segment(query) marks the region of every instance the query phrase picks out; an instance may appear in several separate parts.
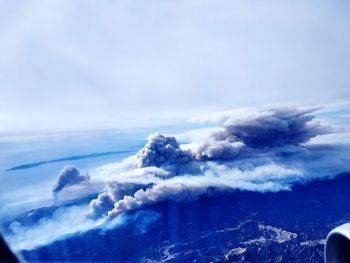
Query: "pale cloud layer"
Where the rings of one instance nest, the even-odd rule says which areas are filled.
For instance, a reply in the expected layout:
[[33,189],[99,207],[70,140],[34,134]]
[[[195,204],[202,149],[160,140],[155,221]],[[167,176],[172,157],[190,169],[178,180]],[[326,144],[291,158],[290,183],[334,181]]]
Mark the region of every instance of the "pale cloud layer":
[[104,128],[139,125],[166,122],[170,119],[184,118],[207,111],[256,105],[304,104],[311,105],[349,99],[350,27],[349,5],[348,1],[231,1],[106,1],[0,1],[0,81],[1,85],[0,124],[2,130],[12,130],[72,128]]

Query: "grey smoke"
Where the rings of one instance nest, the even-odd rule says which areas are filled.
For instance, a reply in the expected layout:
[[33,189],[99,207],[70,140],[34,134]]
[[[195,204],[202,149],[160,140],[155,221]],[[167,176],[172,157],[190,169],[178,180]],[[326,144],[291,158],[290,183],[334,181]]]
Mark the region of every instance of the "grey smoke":
[[198,150],[193,152],[196,160],[231,160],[238,156],[245,145],[244,143],[234,139],[233,140],[229,137],[224,140],[218,140],[214,138],[210,138],[206,141],[200,144]]
[[[239,189],[258,192],[290,190],[295,183],[303,183],[316,178],[323,178],[346,170],[346,164],[349,158],[340,153],[338,147],[325,147],[306,144],[311,138],[331,132],[330,128],[322,125],[314,119],[313,113],[314,109],[303,110],[293,109],[284,109],[280,110],[270,110],[239,115],[225,113],[206,120],[220,126],[217,130],[200,141],[194,142],[185,148],[173,137],[156,133],[149,136],[147,144],[137,154],[134,159],[134,166],[138,171],[142,170],[144,175],[139,180],[144,182],[148,180],[149,184],[128,184],[124,175],[123,182],[111,184],[108,190],[91,203],[92,211],[97,215],[105,214],[109,210],[108,217],[112,218],[124,212],[166,200],[184,201],[206,194],[210,191],[223,191]],[[167,176],[158,176],[159,170],[164,172]],[[157,173],[152,174],[151,169],[157,168]],[[135,181],[135,176],[129,178]]]
[[273,148],[283,148],[287,151],[294,149],[314,137],[330,132],[329,128],[323,126],[314,120],[315,117],[311,114],[315,109],[302,110],[294,109],[282,109],[278,110],[270,110],[247,114],[243,117],[238,118],[230,115],[222,115],[215,123],[219,124],[222,128],[214,133],[207,139],[199,143],[198,148],[191,151],[182,150],[178,141],[173,137],[156,133],[149,136],[148,141],[144,148],[138,152],[136,166],[141,167],[155,166],[160,167],[185,164],[195,160],[199,161],[216,160],[232,160],[239,156],[246,154],[257,153],[263,151],[272,151]]
[[110,194],[106,192],[101,192],[96,199],[93,199],[90,203],[90,209],[89,216],[91,216],[93,218],[97,218],[113,208],[115,202]]
[[156,133],[149,136],[147,144],[137,153],[137,158],[136,167],[145,167],[154,166],[159,167],[168,165],[179,164],[183,164],[188,162],[191,158],[190,153],[181,149],[179,144],[175,137],[163,135],[159,133]]
[[114,204],[114,208],[108,212],[108,217],[113,218],[124,212],[137,209],[143,206],[148,205],[166,200],[170,200],[179,201],[192,199],[202,194],[206,191],[207,187],[206,186],[192,185],[188,185],[181,183],[175,184],[164,184],[156,185],[145,190],[144,189],[140,189],[135,192],[133,196],[125,196]]
[[134,194],[125,196],[114,204],[114,208],[108,212],[108,217],[113,218],[125,212],[166,200],[181,201],[185,201],[192,200],[202,195],[211,194],[222,191],[233,191],[237,189],[262,192],[270,191],[275,192],[285,190],[290,190],[291,185],[298,181],[303,182],[303,172],[297,169],[271,163],[262,165],[257,167],[246,167],[244,170],[227,165],[219,165],[212,162],[207,162],[201,175],[179,175],[160,182],[145,189],[138,189]]
[[59,173],[57,177],[57,181],[55,185],[52,190],[55,195],[62,191],[65,187],[90,181],[90,176],[87,174],[81,174],[79,170],[74,166],[65,166]]
[[94,218],[97,218],[105,214],[114,207],[114,203],[122,199],[126,196],[132,195],[134,192],[140,189],[147,188],[148,184],[137,184],[129,183],[109,182],[107,186],[107,190],[99,194],[97,198],[92,200],[90,203],[90,210],[89,215]]
[[285,146],[290,145],[299,145],[306,142],[315,136],[331,132],[328,128],[323,126],[318,122],[312,120],[316,117],[310,114],[316,110],[314,109],[308,109],[304,110],[294,109],[281,109],[277,110],[270,110],[253,113],[249,113],[243,118],[238,118],[234,116],[223,116],[218,122],[224,129],[224,130],[213,135],[218,140],[236,139],[243,142],[246,146],[254,148],[268,148]]

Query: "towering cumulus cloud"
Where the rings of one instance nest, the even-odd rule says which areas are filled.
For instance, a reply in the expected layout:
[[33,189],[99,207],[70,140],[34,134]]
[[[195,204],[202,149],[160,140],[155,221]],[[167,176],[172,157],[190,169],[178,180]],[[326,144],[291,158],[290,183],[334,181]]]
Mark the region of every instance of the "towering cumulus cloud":
[[89,175],[85,175],[81,174],[79,170],[76,167],[72,166],[65,166],[59,173],[57,177],[57,181],[52,191],[56,195],[64,189],[65,187],[90,181],[90,179]]
[[145,185],[129,183],[125,183],[109,182],[108,186],[106,191],[99,194],[98,197],[90,202],[90,214],[94,219],[104,214],[108,211],[111,210],[116,202],[122,199],[126,196],[132,195],[134,192],[145,187]]
[[[289,190],[293,184],[331,175],[345,170],[346,157],[337,158],[340,153],[333,147],[323,147],[307,144],[311,138],[331,132],[330,128],[321,125],[312,114],[313,110],[284,109],[256,112],[226,112],[202,117],[197,120],[215,124],[219,127],[205,138],[182,146],[174,137],[157,133],[149,136],[147,144],[132,158],[127,159],[133,163],[118,170],[114,181],[109,182],[107,190],[90,202],[91,214],[97,217],[102,215],[112,218],[124,212],[166,200],[184,201],[196,198],[209,192],[243,190],[264,192],[273,191]],[[334,165],[329,157],[330,152],[337,161],[337,171],[334,170]]]
[[292,145],[298,145],[307,141],[311,138],[324,133],[328,132],[326,128],[321,126],[318,122],[312,121],[315,117],[311,115],[313,109],[304,110],[290,109],[288,110],[271,110],[254,113],[245,113],[244,116],[236,116],[224,115],[216,122],[225,128],[222,132],[219,132],[214,136],[218,139],[225,139],[234,137],[243,142],[250,147],[257,148],[261,148]]
[[285,110],[271,110],[259,112],[227,112],[220,115],[209,116],[200,118],[200,120],[214,123],[220,125],[222,129],[212,134],[208,141],[200,143],[200,147],[195,153],[197,159],[224,160],[235,158],[240,154],[247,154],[251,152],[255,154],[264,150],[269,152],[274,148],[281,147],[288,148],[291,146],[299,146],[313,137],[330,132],[328,128],[321,126],[319,122],[313,121],[314,117],[310,114],[314,110],[283,109]]
[[137,154],[137,159],[136,166],[140,168],[145,167],[154,166],[158,167],[163,166],[170,165],[187,163],[191,157],[189,152],[185,151],[180,148],[180,145],[174,137],[168,136],[163,135],[159,133],[155,133],[148,137],[148,142],[143,149],[140,150]]

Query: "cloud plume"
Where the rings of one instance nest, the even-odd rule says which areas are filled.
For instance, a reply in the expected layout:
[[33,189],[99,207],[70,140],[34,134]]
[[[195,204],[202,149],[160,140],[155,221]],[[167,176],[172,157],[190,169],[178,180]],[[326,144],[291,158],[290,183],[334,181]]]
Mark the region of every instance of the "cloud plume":
[[[269,192],[288,191],[296,184],[332,177],[340,173],[349,171],[350,147],[349,143],[336,144],[332,141],[310,140],[314,138],[325,137],[333,131],[316,120],[312,110],[284,109],[255,112],[226,112],[197,118],[201,121],[218,125],[197,136],[192,132],[192,140],[186,140],[187,144],[181,144],[174,136],[157,133],[150,135],[146,144],[139,152],[117,163],[109,164],[91,171],[91,177],[87,174],[82,174],[75,166],[67,166],[58,173],[57,182],[53,188],[54,200],[74,200],[79,193],[79,198],[86,197],[87,203],[81,206],[60,209],[51,217],[44,217],[36,226],[27,226],[18,222],[9,227],[11,241],[15,242],[18,249],[42,245],[64,237],[68,234],[96,228],[108,230],[129,220],[132,215],[141,212],[154,204],[168,200],[183,202],[195,199],[203,195],[214,195],[222,192],[239,191]],[[60,223],[67,220],[74,222],[74,228]],[[92,193],[97,198],[90,199]],[[135,223],[141,218],[135,217]],[[158,217],[151,216],[152,221]],[[49,232],[43,236],[43,231]],[[130,213],[134,210],[141,210]]]
[[315,109],[283,109],[255,112],[226,112],[198,118],[199,121],[212,123],[219,126],[205,137],[201,136],[199,141],[194,141],[183,146],[172,136],[156,133],[149,136],[147,144],[117,172],[114,180],[108,184],[108,189],[90,203],[91,213],[97,217],[102,215],[108,218],[113,218],[125,212],[166,200],[185,201],[203,195],[220,191],[230,191],[239,190],[264,192],[269,191],[274,192],[288,190],[296,183],[303,183],[318,178],[323,178],[333,176],[340,172],[346,171],[346,164],[348,160],[337,147],[307,144],[311,139],[331,132],[331,128],[323,125],[315,119],[313,113]]
[[65,166],[59,173],[57,177],[57,181],[52,191],[54,195],[56,195],[64,189],[65,187],[70,186],[77,184],[89,182],[91,177],[87,174],[81,174],[79,170],[76,167],[72,166]]
[[114,203],[122,199],[126,196],[132,195],[133,193],[139,189],[146,188],[147,185],[135,184],[131,183],[127,183],[109,182],[107,188],[107,190],[99,194],[97,198],[92,200],[90,203],[90,214],[93,218],[97,218],[100,216],[105,214],[114,207]]
[[187,163],[191,157],[189,152],[182,150],[179,143],[174,137],[170,136],[163,135],[159,133],[154,133],[149,136],[147,144],[137,153],[137,162],[135,163],[136,167],[140,168],[145,167],[154,166],[158,167],[176,164]]
[[246,116],[238,118],[234,116],[223,116],[219,124],[224,127],[224,132],[216,134],[216,137],[221,138],[227,138],[230,136],[234,136],[245,143],[248,146],[254,148],[266,148],[290,145],[298,145],[305,142],[318,135],[324,134],[329,132],[326,127],[321,126],[319,122],[313,121],[315,117],[311,113],[316,109],[297,110],[299,109],[284,109],[280,110],[269,110],[256,113],[247,113]]
[[200,175],[183,175],[177,176],[164,180],[145,189],[139,189],[132,195],[126,195],[115,203],[113,209],[108,212],[108,217],[113,218],[124,212],[132,210],[166,200],[181,201],[185,201],[194,199],[201,195],[223,190],[228,191],[239,189],[262,192],[269,191],[275,192],[283,190],[289,190],[291,186],[292,182],[302,181],[302,171],[294,168],[290,168],[274,164],[268,164],[251,169],[241,170],[232,166],[223,165],[219,165],[215,163],[208,163],[203,168],[203,173]]
[[221,129],[213,133],[211,137],[205,142],[200,142],[197,152],[195,152],[197,159],[222,160],[232,159],[241,154],[245,154],[263,152],[274,151],[274,147],[287,150],[300,145],[319,135],[325,134],[331,131],[329,127],[322,126],[319,122],[313,120],[316,117],[310,114],[316,109],[299,110],[297,109],[282,109],[280,110],[269,110],[258,112],[239,111],[227,112],[220,114],[206,116],[198,118],[199,121],[212,123],[220,125]]

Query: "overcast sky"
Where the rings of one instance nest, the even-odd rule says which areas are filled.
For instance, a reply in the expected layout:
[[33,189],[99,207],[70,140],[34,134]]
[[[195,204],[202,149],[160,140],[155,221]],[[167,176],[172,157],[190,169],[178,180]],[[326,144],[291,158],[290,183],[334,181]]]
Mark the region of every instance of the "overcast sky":
[[175,118],[185,118],[204,112],[260,105],[270,107],[287,104],[304,106],[348,100],[350,96],[350,1],[331,0],[327,1],[301,0],[279,1],[226,0],[199,1],[191,0],[109,1],[40,1],[8,1],[2,0],[0,6],[0,130],[7,131],[46,129],[96,129],[166,123]]

